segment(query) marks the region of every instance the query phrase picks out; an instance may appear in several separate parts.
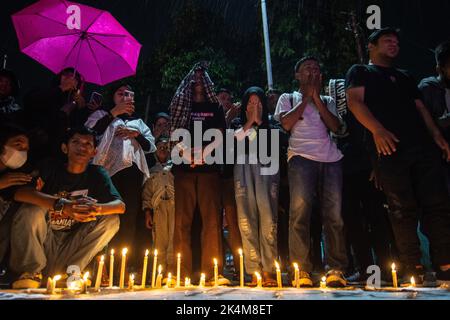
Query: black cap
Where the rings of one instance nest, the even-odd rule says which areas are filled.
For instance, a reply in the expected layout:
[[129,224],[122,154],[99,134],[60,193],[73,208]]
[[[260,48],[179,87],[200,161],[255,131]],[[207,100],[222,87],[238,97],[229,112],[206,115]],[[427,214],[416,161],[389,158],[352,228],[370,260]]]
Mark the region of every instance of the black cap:
[[401,30],[390,27],[386,27],[375,31],[369,36],[368,41],[369,43],[373,44],[377,44],[378,40],[383,36],[388,35],[394,35],[398,38],[400,38],[400,31]]

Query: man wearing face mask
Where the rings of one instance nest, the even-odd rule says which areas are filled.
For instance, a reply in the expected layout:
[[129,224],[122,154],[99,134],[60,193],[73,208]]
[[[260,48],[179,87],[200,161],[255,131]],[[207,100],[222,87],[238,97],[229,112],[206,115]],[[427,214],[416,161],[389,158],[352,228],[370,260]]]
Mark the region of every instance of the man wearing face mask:
[[[424,102],[438,126],[439,126],[447,142],[450,143],[450,40],[441,44],[436,48],[435,52],[437,76],[427,78],[422,80],[419,87],[423,95]],[[447,164],[447,181],[449,192],[450,190],[449,167]]]
[[13,273],[20,277],[12,284],[13,289],[39,288],[44,275],[62,274],[66,278],[67,266],[77,266],[83,271],[90,262],[109,242],[119,228],[119,215],[125,211],[125,205],[104,168],[90,163],[97,151],[96,146],[95,133],[84,127],[70,129],[60,149],[66,156],[66,163],[50,160],[44,161],[37,166],[38,174],[44,184],[38,191],[31,185],[20,187],[14,194],[14,200],[24,203],[14,215],[11,227],[11,255],[8,263]]
[[[29,147],[28,137],[23,129],[10,125],[2,125],[0,132],[0,266],[2,266],[6,255],[9,250],[11,221],[13,215],[18,208],[19,204],[13,201],[14,192],[19,186],[27,184],[32,181],[32,176],[23,172],[27,158],[27,154]],[[4,273],[3,267],[0,267],[0,275]]]

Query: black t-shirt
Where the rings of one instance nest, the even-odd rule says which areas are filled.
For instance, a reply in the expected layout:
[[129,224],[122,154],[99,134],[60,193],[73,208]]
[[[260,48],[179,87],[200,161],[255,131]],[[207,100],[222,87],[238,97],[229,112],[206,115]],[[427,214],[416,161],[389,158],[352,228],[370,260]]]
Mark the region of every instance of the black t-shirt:
[[[202,137],[199,137],[202,142],[202,146],[205,147],[213,141],[203,141],[203,134],[210,129],[216,129],[221,130],[225,135],[226,125],[225,116],[222,107],[217,103],[203,102],[205,103],[193,103],[191,111],[191,118],[189,126],[189,130],[191,135],[191,144],[193,148],[195,139],[199,139],[195,136],[194,127],[195,122],[202,122]],[[188,172],[220,172],[221,166],[216,164],[210,165],[198,165],[193,168],[189,165],[183,164],[176,167]]]
[[[414,79],[405,71],[394,68],[389,68],[372,65],[355,65],[347,72],[346,83],[346,88],[365,87],[365,93],[364,101],[373,115],[384,127],[395,135],[401,141],[398,145],[398,151],[415,146],[425,146],[431,142],[431,138],[428,133],[424,122],[416,108],[415,100],[422,99],[421,94]],[[370,144],[369,147],[374,151],[374,146],[373,139],[367,139]]]
[[[45,184],[41,191],[44,193],[69,199],[75,199],[84,196],[88,196],[97,200],[98,203],[107,203],[121,198],[119,193],[113,184],[107,172],[103,167],[94,165],[88,165],[86,171],[80,174],[72,174],[67,171],[63,163],[54,161],[46,161],[38,165],[39,175]],[[50,209],[51,224],[53,230],[66,231],[71,229],[77,222],[67,217],[55,217]]]

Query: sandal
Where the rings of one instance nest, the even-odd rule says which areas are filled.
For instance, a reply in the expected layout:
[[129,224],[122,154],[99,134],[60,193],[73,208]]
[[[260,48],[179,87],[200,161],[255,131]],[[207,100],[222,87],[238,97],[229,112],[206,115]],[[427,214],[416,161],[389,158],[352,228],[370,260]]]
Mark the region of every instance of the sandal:
[[278,287],[278,283],[276,279],[274,278],[272,274],[265,272],[264,271],[263,280],[264,278],[263,287],[267,287],[271,288]]
[[252,287],[251,288],[257,287],[257,279],[256,274],[255,276],[253,273],[251,282],[244,284],[248,287]]

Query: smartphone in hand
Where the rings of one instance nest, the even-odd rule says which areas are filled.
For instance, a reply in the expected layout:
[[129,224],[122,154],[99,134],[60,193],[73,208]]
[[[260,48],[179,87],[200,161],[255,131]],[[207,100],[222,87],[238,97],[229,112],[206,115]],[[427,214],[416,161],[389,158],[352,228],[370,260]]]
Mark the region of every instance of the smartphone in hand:
[[103,100],[103,96],[100,93],[96,92],[92,92],[89,103],[90,105],[101,106]]

